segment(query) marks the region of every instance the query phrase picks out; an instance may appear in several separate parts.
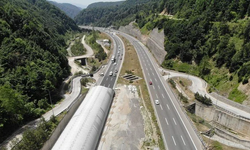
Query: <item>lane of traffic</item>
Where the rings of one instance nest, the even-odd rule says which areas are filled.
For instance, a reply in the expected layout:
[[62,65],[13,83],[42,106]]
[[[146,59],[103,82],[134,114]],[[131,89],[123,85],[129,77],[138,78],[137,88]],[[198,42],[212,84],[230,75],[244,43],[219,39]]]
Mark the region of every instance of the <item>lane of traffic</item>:
[[[161,126],[165,126],[162,120],[169,126],[167,130],[163,130],[165,136],[167,140],[167,144],[169,147],[173,147],[176,149],[185,149],[189,148],[192,149],[196,149],[193,145],[192,141],[190,141],[190,137],[184,135],[188,135],[187,134],[183,129],[182,124],[175,110],[174,110],[170,112],[165,112],[160,108],[162,107],[158,108],[156,106],[156,110],[159,117],[160,123],[164,125]],[[148,79],[152,82],[153,77],[157,83],[158,81],[159,90],[155,90],[154,86],[149,90],[152,91],[152,98],[155,99],[160,97],[156,95],[163,95],[164,98],[159,100],[162,104],[171,105],[169,106],[174,107],[170,100],[170,99],[167,94],[164,90],[164,88],[157,76],[154,75],[157,74],[157,73],[154,68],[149,59],[143,50],[143,48],[137,44],[137,42],[132,43],[135,45],[136,49],[138,49],[139,53],[139,58],[140,56],[142,60],[145,59],[149,60],[149,63],[144,64],[141,66],[146,67],[146,70],[151,72],[145,73],[146,75],[147,81]],[[171,120],[172,117],[173,122],[172,124],[168,121],[165,120]],[[167,100],[168,103],[166,104],[165,97],[168,97]],[[178,141],[177,143],[183,143],[183,145],[179,145],[175,142]],[[170,142],[169,137],[172,137],[172,142]],[[185,144],[188,142],[185,141],[189,141],[188,144],[189,145]],[[150,70],[148,69],[147,68],[150,68]],[[177,124],[178,121],[178,126]]]

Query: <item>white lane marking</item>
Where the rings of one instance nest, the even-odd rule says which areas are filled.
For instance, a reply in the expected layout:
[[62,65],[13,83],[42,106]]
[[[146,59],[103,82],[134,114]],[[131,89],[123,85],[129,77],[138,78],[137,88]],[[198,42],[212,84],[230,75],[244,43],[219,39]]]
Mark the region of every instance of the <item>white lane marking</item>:
[[173,117],[173,120],[175,124],[176,125],[177,125],[175,119]]
[[[171,102],[172,102],[173,105],[175,110],[177,113],[184,127],[188,134],[188,135],[192,142],[195,148],[195,150],[197,150],[197,148],[195,144],[194,143],[193,139],[190,134],[188,130],[187,129],[186,125],[184,123],[183,119],[181,117],[179,112],[178,112],[176,107],[175,104],[174,104],[172,99],[170,95],[165,86],[163,86],[169,97]],[[160,79],[160,75],[158,74],[157,74],[159,78]],[[161,82],[163,85],[162,81],[163,80],[160,80]]]
[[181,137],[182,140],[184,144],[185,146],[186,144],[182,136]]
[[169,124],[167,120],[167,118],[165,118],[165,120],[167,124],[168,126]]
[[169,110],[170,110],[170,108],[168,104],[166,104]]
[[158,88],[161,89],[159,85],[158,84]]
[[163,94],[162,93],[162,97],[165,98]]
[[155,78],[156,83],[157,81],[157,79]]
[[163,110],[162,106],[160,104],[161,109]]
[[154,85],[153,88],[154,89],[155,89]]
[[114,78],[111,78],[111,82],[113,79]]
[[110,87],[110,84],[107,86]]
[[174,137],[172,136],[173,141],[176,146],[176,143]]
[[158,99],[158,95],[156,94],[157,99]]

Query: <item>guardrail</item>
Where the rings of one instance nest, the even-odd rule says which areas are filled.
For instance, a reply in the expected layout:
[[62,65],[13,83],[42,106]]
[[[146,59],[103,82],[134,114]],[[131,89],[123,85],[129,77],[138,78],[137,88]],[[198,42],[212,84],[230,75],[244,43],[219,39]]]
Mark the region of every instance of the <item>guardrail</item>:
[[[193,123],[188,116],[187,117],[186,111],[181,103],[181,100],[178,98],[177,97],[175,93],[173,92],[171,88],[170,89],[170,90],[173,95],[177,100],[178,103],[180,107],[184,113],[183,113],[188,121],[190,122],[191,126],[200,140],[203,146],[203,149],[206,150],[207,149],[207,145],[201,136],[200,133],[194,125]],[[171,86],[167,83],[169,82],[165,82],[169,87]]]

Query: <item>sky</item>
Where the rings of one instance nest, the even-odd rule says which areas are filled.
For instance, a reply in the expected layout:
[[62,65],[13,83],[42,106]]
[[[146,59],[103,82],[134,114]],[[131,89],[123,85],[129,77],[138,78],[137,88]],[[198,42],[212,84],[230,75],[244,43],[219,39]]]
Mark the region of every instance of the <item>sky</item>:
[[82,8],[85,6],[86,8],[89,4],[97,2],[107,2],[122,1],[120,0],[51,0],[49,1],[54,1],[60,3],[69,3],[75,5],[79,7],[83,7]]

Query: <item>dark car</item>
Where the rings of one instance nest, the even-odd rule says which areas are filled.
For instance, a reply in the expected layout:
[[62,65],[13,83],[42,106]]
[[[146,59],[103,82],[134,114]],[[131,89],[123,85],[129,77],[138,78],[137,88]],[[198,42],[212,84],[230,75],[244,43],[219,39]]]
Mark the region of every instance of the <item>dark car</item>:
[[152,82],[150,80],[149,84],[152,85]]

